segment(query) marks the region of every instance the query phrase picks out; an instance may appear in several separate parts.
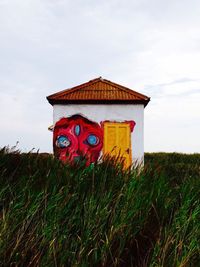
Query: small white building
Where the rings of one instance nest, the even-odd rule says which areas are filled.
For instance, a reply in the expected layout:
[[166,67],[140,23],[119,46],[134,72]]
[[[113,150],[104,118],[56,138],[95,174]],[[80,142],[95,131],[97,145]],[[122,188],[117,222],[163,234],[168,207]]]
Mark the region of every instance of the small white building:
[[144,154],[144,109],[150,100],[150,98],[144,95],[123,86],[99,77],[83,84],[62,91],[49,96],[46,98],[53,107],[53,140],[54,152],[57,157],[64,161],[72,161],[80,159],[81,155],[87,157],[87,165],[96,161],[101,154],[121,155],[124,159],[126,167],[130,166],[134,161],[142,161]]

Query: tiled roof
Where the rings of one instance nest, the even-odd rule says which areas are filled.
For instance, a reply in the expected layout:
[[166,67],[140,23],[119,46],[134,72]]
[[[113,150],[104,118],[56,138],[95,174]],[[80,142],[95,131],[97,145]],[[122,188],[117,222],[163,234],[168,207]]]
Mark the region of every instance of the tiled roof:
[[144,95],[123,86],[112,82],[102,78],[103,77],[99,77],[83,84],[74,87],[70,89],[66,89],[57,93],[51,95],[47,97],[48,102],[53,105],[56,104],[85,103],[95,103],[99,104],[104,103],[128,103],[143,104],[146,106],[150,100],[150,98]]

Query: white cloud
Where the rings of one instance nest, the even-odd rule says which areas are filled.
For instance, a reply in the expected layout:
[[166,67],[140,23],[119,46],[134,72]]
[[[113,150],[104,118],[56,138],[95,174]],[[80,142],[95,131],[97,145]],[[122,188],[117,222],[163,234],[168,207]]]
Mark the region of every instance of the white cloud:
[[145,149],[152,151],[160,150],[165,151],[200,152],[198,137],[200,130],[197,122],[200,112],[198,103],[200,87],[199,73],[200,65],[200,48],[199,44],[200,28],[200,3],[196,0],[176,0],[172,1],[148,0],[135,1],[127,0],[96,1],[88,0],[84,1],[46,0],[0,0],[0,49],[1,53],[0,72],[0,97],[3,102],[0,106],[2,135],[1,133],[0,146],[10,143],[15,143],[20,137],[22,149],[40,148],[47,151],[51,150],[51,139],[49,133],[46,129],[52,120],[52,108],[46,101],[45,96],[99,76],[102,76],[151,96],[152,100],[145,112]]

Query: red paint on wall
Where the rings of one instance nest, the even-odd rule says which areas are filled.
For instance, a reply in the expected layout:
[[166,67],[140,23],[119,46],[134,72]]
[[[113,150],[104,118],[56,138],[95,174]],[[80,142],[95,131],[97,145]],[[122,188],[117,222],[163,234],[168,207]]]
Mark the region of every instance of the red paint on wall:
[[61,161],[66,162],[70,162],[72,163],[78,161],[83,157],[86,159],[86,166],[89,166],[91,163],[96,162],[100,154],[100,152],[103,146],[103,132],[99,124],[88,119],[81,115],[77,114],[70,117],[61,119],[56,123],[54,128],[53,139],[54,153]]
[[136,122],[132,120],[128,121],[124,121],[127,123],[129,123],[131,132],[133,132],[134,128],[135,128]]

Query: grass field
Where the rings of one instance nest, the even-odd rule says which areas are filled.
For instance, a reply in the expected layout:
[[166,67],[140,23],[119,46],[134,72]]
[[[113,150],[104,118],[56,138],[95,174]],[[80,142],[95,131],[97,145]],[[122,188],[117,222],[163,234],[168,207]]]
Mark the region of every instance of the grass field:
[[36,266],[79,266],[83,267],[92,266],[98,267],[102,266],[171,267],[200,267],[200,154],[189,155],[172,153],[145,153],[145,165],[143,169],[134,169],[130,171],[124,171],[114,159],[104,158],[101,163],[85,168],[79,165],[73,167],[64,166],[50,155],[31,153],[25,154],[3,148],[0,153],[0,266],[17,266],[21,267]]

